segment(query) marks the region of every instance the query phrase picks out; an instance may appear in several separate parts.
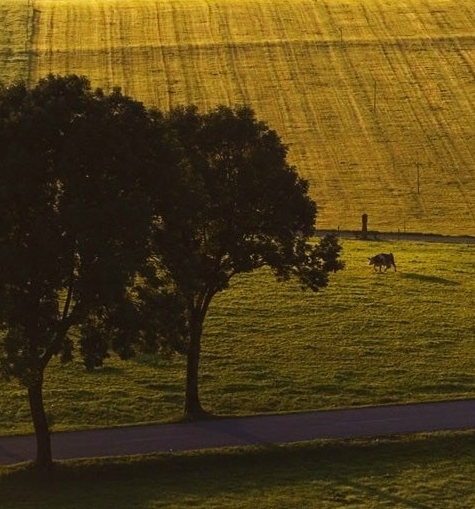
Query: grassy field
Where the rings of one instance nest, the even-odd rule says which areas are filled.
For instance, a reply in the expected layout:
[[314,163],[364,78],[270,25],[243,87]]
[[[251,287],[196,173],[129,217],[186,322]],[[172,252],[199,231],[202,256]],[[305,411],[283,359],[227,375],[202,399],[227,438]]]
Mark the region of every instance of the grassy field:
[[[50,72],[86,74],[97,87],[121,86],[124,92],[160,109],[191,102],[205,109],[218,104],[248,104],[277,131],[289,148],[289,159],[311,183],[311,193],[320,207],[318,228],[360,229],[361,213],[369,214],[369,229],[471,234],[475,231],[475,171],[473,146],[475,131],[475,0],[0,0],[0,79],[9,83],[21,78],[31,83]],[[400,242],[365,242],[345,241],[346,271],[335,275],[330,287],[319,294],[301,293],[293,284],[277,285],[265,271],[239,279],[213,303],[205,332],[201,380],[203,403],[208,410],[223,415],[289,411],[475,396],[474,307],[475,303],[474,246]],[[473,485],[475,445],[473,433],[392,441],[317,444],[264,450],[197,454],[108,463],[67,463],[48,486],[23,469],[0,469],[1,509],[22,509],[35,500],[35,509],[106,508],[259,507],[379,508],[462,509],[475,506]],[[52,365],[46,377],[45,400],[54,430],[177,419],[182,413],[184,364],[179,356],[169,360],[142,356],[126,364],[112,358],[103,369],[87,375],[78,362],[64,366]],[[13,383],[0,382],[0,434],[32,432],[25,391]],[[399,271],[379,275],[367,266],[367,256],[389,250],[395,253]]]
[[3,78],[23,77],[33,83],[48,72],[87,74],[94,84],[109,88],[117,84],[134,97],[164,110],[175,104],[194,103],[205,109],[220,103],[233,105],[247,103],[277,131],[289,147],[289,158],[311,183],[311,193],[320,206],[319,228],[359,229],[362,212],[368,214],[370,229],[472,234],[475,230],[475,155],[474,147],[475,125],[475,0],[349,0],[69,0],[1,0],[0,16],[7,29],[0,37],[0,60]]
[[475,435],[471,433],[457,433],[452,435],[438,434],[429,437],[419,436],[411,438],[339,443],[329,442],[278,447],[216,451],[108,461],[67,462],[59,467],[53,479],[46,480],[23,468],[0,468],[0,490],[3,509],[31,509],[33,500],[35,509],[82,509],[86,507],[108,509],[180,509],[188,507],[203,509],[241,509],[246,508],[269,509],[293,509],[297,508],[332,509],[347,507],[358,509],[467,509],[475,506],[473,483],[475,472]]
[[[265,271],[236,279],[230,289],[213,300],[205,326],[200,381],[204,407],[219,415],[266,413],[470,397],[475,397],[475,362],[473,310],[475,306],[475,245],[395,241],[389,242],[346,240],[344,246],[345,270],[335,275],[329,287],[320,293],[301,292],[295,284],[279,284]],[[45,382],[45,402],[55,430],[94,426],[121,425],[142,422],[174,420],[182,415],[184,383],[184,360],[179,355],[170,360],[140,356],[129,363],[110,358],[103,370],[86,373],[79,361],[64,366],[50,365]],[[32,432],[25,391],[15,384],[1,381],[0,386],[0,434]],[[381,251],[393,251],[399,272],[376,273],[368,264],[367,257]]]

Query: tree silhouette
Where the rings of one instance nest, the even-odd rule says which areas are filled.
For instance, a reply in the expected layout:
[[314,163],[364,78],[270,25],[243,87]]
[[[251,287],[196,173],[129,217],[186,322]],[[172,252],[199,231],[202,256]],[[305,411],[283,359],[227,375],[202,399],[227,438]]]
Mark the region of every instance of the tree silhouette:
[[[127,289],[147,255],[146,239],[149,233],[151,210],[149,200],[143,190],[143,175],[150,171],[146,142],[150,127],[150,119],[142,105],[125,97],[117,89],[107,96],[100,90],[92,90],[87,79],[75,76],[58,77],[50,75],[30,90],[22,83],[0,88],[0,359],[3,376],[16,378],[26,387],[37,441],[36,465],[49,469],[52,465],[50,434],[43,401],[43,384],[45,368],[55,355],[66,361],[71,359],[75,348],[79,348],[88,366],[100,365],[106,353],[104,341],[110,341],[117,309],[123,308],[128,298]],[[74,327],[80,338],[78,346],[68,334]]]
[[184,413],[191,419],[207,415],[200,403],[198,382],[201,341],[204,322],[212,297],[226,289],[233,275],[269,266],[280,281],[296,276],[304,287],[315,291],[327,285],[329,273],[344,267],[339,259],[340,247],[335,237],[329,236],[316,245],[310,242],[314,229],[316,206],[308,195],[308,184],[286,160],[287,150],[276,133],[263,122],[257,120],[252,110],[246,107],[232,108],[222,106],[201,115],[195,106],[174,108],[165,119],[183,151],[181,183],[175,186],[174,206],[165,209],[154,235],[162,290],[149,310],[154,309],[163,314],[166,309],[176,318],[164,335],[174,339],[174,347],[187,355],[187,375]]

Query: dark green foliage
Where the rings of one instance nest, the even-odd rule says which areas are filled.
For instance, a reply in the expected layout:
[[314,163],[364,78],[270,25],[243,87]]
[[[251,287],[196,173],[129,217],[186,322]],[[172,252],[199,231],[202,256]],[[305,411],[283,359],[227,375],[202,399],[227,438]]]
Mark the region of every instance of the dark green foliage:
[[310,245],[309,240],[314,230],[316,206],[308,195],[308,184],[286,160],[287,150],[276,133],[263,122],[257,120],[252,110],[246,107],[233,109],[222,106],[202,115],[193,106],[173,109],[165,119],[181,146],[183,162],[174,205],[164,211],[154,237],[157,252],[160,256],[160,270],[169,274],[170,290],[182,305],[182,313],[189,330],[181,328],[176,337],[186,335],[188,365],[185,413],[191,416],[201,415],[203,411],[198,398],[198,370],[201,335],[206,313],[213,296],[227,288],[230,280],[236,274],[252,271],[263,266],[269,266],[280,280],[298,276],[303,286],[315,291],[327,284],[329,274],[343,267],[339,259],[340,247],[335,237],[328,237],[318,246]]
[[227,288],[232,277],[268,265],[279,280],[297,276],[303,287],[316,291],[328,283],[328,273],[341,269],[340,247],[335,237],[324,238],[317,247],[308,242],[314,230],[316,204],[308,197],[308,184],[286,160],[287,150],[275,132],[256,119],[251,109],[221,107],[202,115],[194,107],[173,109],[167,116],[152,110],[114,90],[110,95],[91,89],[87,78],[48,76],[30,90],[23,84],[0,88],[0,364],[4,376],[17,378],[27,389],[38,445],[37,463],[49,467],[52,461],[48,425],[42,397],[44,370],[55,355],[65,361],[72,360],[76,344],[71,333],[78,337],[79,352],[88,371],[101,366],[112,348],[124,359],[132,357],[136,350],[186,353],[187,357],[186,414],[192,417],[203,414],[198,395],[198,373],[203,325],[212,297]]
[[[100,90],[91,90],[87,79],[74,76],[60,77],[48,76],[30,90],[23,84],[0,88],[0,324],[3,340],[0,344],[0,361],[4,375],[18,378],[28,389],[37,436],[47,437],[47,426],[43,415],[41,389],[44,370],[53,356],[60,355],[64,361],[72,358],[73,344],[67,333],[78,325],[81,353],[88,368],[99,366],[107,355],[115,310],[127,300],[129,287],[147,255],[147,242],[152,210],[143,186],[151,171],[156,171],[159,163],[152,163],[146,145],[151,136],[153,122],[142,105],[120,94],[118,90],[107,96]],[[39,463],[51,462],[47,442]]]

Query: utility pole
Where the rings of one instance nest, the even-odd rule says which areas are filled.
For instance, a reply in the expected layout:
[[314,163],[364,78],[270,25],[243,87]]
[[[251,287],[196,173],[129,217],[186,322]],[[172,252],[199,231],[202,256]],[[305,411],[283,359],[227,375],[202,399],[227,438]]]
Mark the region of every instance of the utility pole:
[[420,171],[421,163],[419,162],[416,163],[417,171],[417,194],[420,194]]

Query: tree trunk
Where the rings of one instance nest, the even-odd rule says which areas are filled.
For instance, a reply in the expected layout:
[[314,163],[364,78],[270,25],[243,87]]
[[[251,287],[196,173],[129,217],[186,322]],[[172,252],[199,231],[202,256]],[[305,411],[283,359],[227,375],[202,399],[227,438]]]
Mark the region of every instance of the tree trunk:
[[200,402],[199,394],[198,379],[201,342],[202,324],[200,320],[190,320],[190,341],[187,354],[187,367],[184,414],[186,418],[197,419],[205,417],[207,414],[203,409]]
[[28,394],[30,409],[34,426],[37,446],[36,465],[43,470],[51,470],[53,463],[52,458],[51,441],[49,429],[43,401],[43,381],[42,377],[28,387]]

